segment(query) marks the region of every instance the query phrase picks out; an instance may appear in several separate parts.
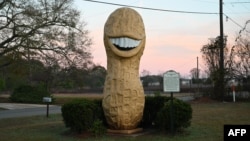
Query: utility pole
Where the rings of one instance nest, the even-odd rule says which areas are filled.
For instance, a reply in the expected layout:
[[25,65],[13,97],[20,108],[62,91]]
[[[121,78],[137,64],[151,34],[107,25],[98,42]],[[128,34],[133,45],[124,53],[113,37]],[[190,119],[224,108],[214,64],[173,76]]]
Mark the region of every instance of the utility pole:
[[[198,67],[198,64],[199,64],[199,58],[197,57],[197,74],[196,75],[197,75],[197,80],[199,80],[199,67]],[[197,82],[198,82],[198,81]]]
[[199,78],[199,64],[198,66],[199,62],[199,58],[197,56],[197,79],[198,89],[197,96],[199,96],[200,83]]
[[219,77],[220,75],[219,80],[219,93],[223,102],[224,98],[224,39],[223,34],[224,36],[223,29],[223,0],[220,0],[219,7],[220,27],[220,57],[219,64],[220,68],[219,73],[220,73]]

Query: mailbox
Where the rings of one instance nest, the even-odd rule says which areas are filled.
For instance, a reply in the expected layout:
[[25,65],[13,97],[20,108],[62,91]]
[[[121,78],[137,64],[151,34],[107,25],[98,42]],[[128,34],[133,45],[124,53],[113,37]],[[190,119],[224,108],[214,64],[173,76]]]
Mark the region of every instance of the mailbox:
[[50,97],[43,97],[43,102],[47,103],[51,103],[52,102],[52,98]]

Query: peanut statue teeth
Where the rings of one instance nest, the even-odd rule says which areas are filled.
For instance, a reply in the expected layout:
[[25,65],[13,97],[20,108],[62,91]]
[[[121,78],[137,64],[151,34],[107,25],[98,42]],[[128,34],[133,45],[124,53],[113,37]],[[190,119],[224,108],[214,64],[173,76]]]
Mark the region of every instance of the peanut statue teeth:
[[126,37],[121,37],[117,38],[110,38],[111,43],[115,45],[120,47],[121,48],[133,48],[137,47],[140,43],[140,40],[136,40]]
[[131,130],[136,129],[142,118],[145,100],[143,87],[139,78],[139,67],[140,59],[143,53],[146,39],[144,25],[141,16],[134,10],[130,8],[119,8],[112,13],[107,20],[104,27],[104,43],[106,51],[107,57],[107,74],[104,87],[104,93],[103,100],[102,104],[105,116],[110,129],[121,130]]

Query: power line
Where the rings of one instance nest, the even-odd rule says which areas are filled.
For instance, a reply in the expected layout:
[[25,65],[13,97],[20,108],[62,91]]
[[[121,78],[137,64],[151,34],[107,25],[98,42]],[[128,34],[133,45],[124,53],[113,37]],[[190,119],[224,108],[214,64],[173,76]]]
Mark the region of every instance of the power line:
[[218,2],[213,2],[206,0],[195,0],[195,1],[208,3],[214,4],[218,4]]
[[[233,8],[235,4],[238,4],[245,8],[246,10],[250,10],[247,6],[246,8],[246,4],[242,3],[235,3],[227,2],[229,3],[224,3],[225,7],[227,5],[231,5]],[[234,13],[237,14],[248,13],[250,12],[242,12],[240,13]],[[228,6],[227,8],[229,8]],[[234,14],[233,12],[232,14]],[[249,3],[250,5],[250,2]],[[230,9],[231,9],[231,8],[230,7]]]
[[229,2],[232,4],[239,4],[250,3],[250,2]]
[[[245,25],[245,27],[244,27],[231,18],[227,15],[225,13],[223,13],[224,16],[226,16],[226,19],[232,21],[236,25],[242,29],[240,30],[241,33],[243,31],[250,33],[250,31],[246,30],[246,25]],[[233,4],[232,3],[238,3],[238,2],[228,2],[231,3],[233,7]],[[228,9],[229,7],[227,7]],[[231,8],[230,8],[232,10]],[[250,3],[250,2],[249,3]],[[240,4],[240,3],[239,3]],[[242,5],[242,4],[241,4]],[[244,6],[244,5],[243,5]],[[242,17],[243,18],[243,17]],[[248,20],[247,20],[248,21]],[[247,23],[246,24],[247,24]]]
[[[136,6],[121,4],[106,2],[99,1],[93,0],[83,0],[85,1],[104,4],[110,5],[121,6],[130,7],[142,9],[157,11],[169,12],[180,13],[195,14],[220,14],[218,13],[204,12],[200,12],[186,11],[170,10],[164,9],[160,9],[145,7]],[[243,27],[231,18],[225,14],[223,13],[226,17],[226,18],[230,20],[235,24],[241,28],[243,28]],[[250,2],[231,2],[231,4],[234,3],[242,3],[240,4],[245,3],[250,3]]]
[[220,13],[205,12],[200,12],[186,11],[170,10],[165,9],[161,9],[153,8],[145,7],[135,6],[122,4],[112,3],[99,1],[91,0],[83,0],[86,1],[91,2],[104,4],[111,5],[119,6],[130,7],[135,8],[148,10],[159,11],[168,12],[179,13],[194,14],[218,14]]
[[246,22],[244,27],[239,24],[231,18],[225,14],[223,15],[225,15],[227,19],[231,20],[231,21],[242,29],[241,32],[244,31],[250,33],[247,29],[246,31],[246,27],[247,25],[250,21],[249,19],[247,22]]
[[223,14],[227,17],[225,18],[230,20],[235,24],[241,28],[243,28],[243,27],[231,18],[225,14]]

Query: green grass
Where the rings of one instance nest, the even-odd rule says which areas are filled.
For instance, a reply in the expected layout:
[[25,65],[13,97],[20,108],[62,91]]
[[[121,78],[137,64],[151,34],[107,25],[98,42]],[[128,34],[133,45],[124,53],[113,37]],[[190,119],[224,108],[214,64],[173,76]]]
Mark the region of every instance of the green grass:
[[106,135],[102,137],[98,137],[79,135],[74,135],[70,134],[69,129],[65,128],[61,115],[51,115],[48,119],[44,116],[38,116],[23,118],[18,118],[4,119],[0,120],[0,140],[3,141],[50,141],[76,141],[78,140],[95,141],[150,141],[154,140],[161,141],[201,141],[223,141],[223,124],[250,124],[250,103],[245,102],[237,103],[228,103],[214,102],[212,103],[198,103],[192,104],[193,111],[193,115],[192,122],[191,126],[182,132],[177,134],[174,137],[167,133],[161,133],[155,132],[148,134],[140,136],[134,137],[114,136]]

